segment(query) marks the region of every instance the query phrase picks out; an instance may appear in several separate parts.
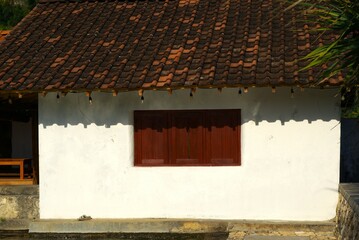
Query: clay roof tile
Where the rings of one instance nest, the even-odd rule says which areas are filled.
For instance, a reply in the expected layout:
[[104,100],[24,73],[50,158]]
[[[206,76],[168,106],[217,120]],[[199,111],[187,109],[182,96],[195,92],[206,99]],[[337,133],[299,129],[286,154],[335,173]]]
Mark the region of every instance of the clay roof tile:
[[[0,91],[29,91],[60,90],[64,91],[77,90],[85,91],[102,90],[136,90],[140,88],[153,88],[212,87],[219,86],[236,87],[246,85],[270,86],[285,85],[305,85],[315,82],[315,70],[299,71],[306,63],[297,59],[307,54],[314,46],[311,40],[317,37],[311,35],[310,24],[301,22],[295,11],[283,12],[286,7],[277,0],[217,0],[113,1],[81,0],[77,1],[41,0],[35,8],[12,32],[0,31]],[[326,85],[340,85],[342,78],[327,80]],[[318,44],[331,40],[331,37],[323,35]]]

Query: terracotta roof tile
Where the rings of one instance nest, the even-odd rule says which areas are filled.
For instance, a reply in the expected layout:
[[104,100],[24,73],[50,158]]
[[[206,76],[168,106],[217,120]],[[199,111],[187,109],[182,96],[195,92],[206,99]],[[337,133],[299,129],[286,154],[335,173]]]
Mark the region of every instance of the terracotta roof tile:
[[10,31],[11,30],[0,30],[0,42],[6,39],[5,38],[8,34],[9,36]]
[[[284,12],[285,7],[282,1],[276,0],[214,0],[114,1],[77,1],[41,0],[35,8],[12,32],[0,46],[0,91],[39,91],[48,90],[55,91],[130,90],[152,88],[212,87],[223,86],[232,87],[252,85],[264,86],[291,85],[304,85],[312,83],[315,78],[313,71],[299,71],[306,63],[297,60],[309,52],[317,36],[310,35],[310,26],[299,21],[294,10]],[[336,85],[341,84],[342,79],[330,79],[325,84]],[[320,44],[324,41],[330,41],[330,37],[324,36],[316,44]],[[0,41],[4,37],[0,31]]]

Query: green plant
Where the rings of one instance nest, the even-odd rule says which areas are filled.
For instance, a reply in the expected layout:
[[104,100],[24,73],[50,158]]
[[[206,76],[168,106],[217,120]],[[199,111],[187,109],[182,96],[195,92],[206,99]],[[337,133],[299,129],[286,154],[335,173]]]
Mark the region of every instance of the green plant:
[[20,22],[23,17],[36,5],[36,1],[34,0],[27,0],[16,2],[12,0],[0,0],[0,30],[3,30],[10,29],[15,26],[18,22]]
[[316,83],[319,85],[329,78],[343,78],[343,83],[341,91],[343,99],[342,105],[344,109],[343,113],[352,117],[359,117],[359,93],[358,89],[359,83],[359,0],[300,0],[293,3],[292,6],[298,5],[304,7],[304,14],[308,17],[308,21],[314,26],[320,26],[312,29],[320,34],[327,34],[328,32],[337,36],[334,41],[318,47],[302,59],[310,62],[303,70],[315,67],[319,67],[321,70]]

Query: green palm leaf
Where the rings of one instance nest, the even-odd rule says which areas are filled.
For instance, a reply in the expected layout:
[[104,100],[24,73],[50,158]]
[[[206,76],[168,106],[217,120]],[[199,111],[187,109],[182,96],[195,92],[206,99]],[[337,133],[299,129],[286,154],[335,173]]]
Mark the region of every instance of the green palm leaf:
[[291,3],[289,9],[299,6],[302,12],[304,9],[305,21],[309,21],[313,26],[320,25],[314,31],[322,34],[333,33],[337,36],[335,40],[317,48],[301,59],[309,62],[301,71],[313,68],[320,69],[316,84],[321,85],[329,78],[334,78],[343,77],[342,92],[344,96],[350,96],[355,99],[354,104],[344,110],[359,116],[359,103],[358,99],[359,75],[359,0],[298,0]]

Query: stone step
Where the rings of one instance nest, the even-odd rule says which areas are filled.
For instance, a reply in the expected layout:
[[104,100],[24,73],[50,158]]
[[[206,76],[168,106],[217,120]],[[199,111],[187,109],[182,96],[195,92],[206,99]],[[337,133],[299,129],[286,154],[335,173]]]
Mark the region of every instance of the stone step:
[[30,222],[29,229],[29,233],[48,233],[52,232],[59,233],[105,233],[109,232],[130,233],[158,233],[162,232],[183,233],[199,233],[222,232],[244,232],[248,233],[283,232],[303,233],[308,232],[335,232],[335,222],[301,222],[245,221],[215,220],[202,220],[180,219],[93,219],[86,221],[79,221],[75,219],[55,219],[53,220],[37,220]]
[[0,231],[0,239],[9,240],[54,240],[58,239],[77,240],[81,239],[116,240],[128,240],[132,239],[139,240],[228,240],[228,233],[169,233],[107,233],[85,234],[80,234],[76,233],[70,234],[69,233],[65,234],[43,233],[42,234],[36,233],[10,232],[4,233],[4,231]]
[[70,219],[66,220],[60,219],[58,220],[52,220],[14,221],[7,221],[0,223],[0,235],[2,230],[23,230],[27,229],[29,236],[34,239],[48,239],[67,238],[71,239],[85,238],[108,239],[175,239],[177,240],[184,239],[225,240],[272,240],[276,239],[281,240],[336,240],[334,222],[288,222],[266,221],[240,221],[218,220],[201,220],[179,219],[93,219],[85,221],[79,221],[75,219]]

